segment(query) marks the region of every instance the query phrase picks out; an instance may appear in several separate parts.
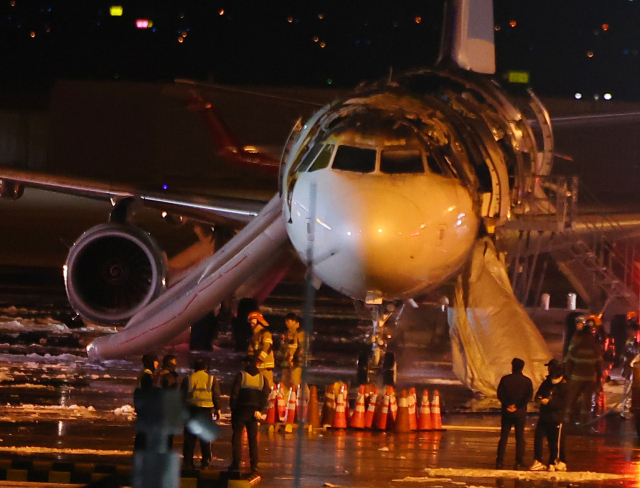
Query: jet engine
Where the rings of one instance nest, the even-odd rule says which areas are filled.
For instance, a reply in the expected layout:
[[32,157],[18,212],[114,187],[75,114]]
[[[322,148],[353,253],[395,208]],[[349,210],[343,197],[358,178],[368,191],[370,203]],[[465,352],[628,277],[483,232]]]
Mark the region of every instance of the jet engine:
[[105,223],[94,227],[84,233],[71,247],[65,267],[65,282],[67,294],[72,307],[84,320],[101,325],[123,325],[134,315],[165,291],[167,279],[167,267],[164,255],[156,241],[145,230],[126,224]]

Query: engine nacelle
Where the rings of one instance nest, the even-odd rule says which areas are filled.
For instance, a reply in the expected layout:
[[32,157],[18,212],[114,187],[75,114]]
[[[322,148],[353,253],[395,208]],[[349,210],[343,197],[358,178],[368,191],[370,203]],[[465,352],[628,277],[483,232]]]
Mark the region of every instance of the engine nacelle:
[[164,255],[156,241],[142,229],[126,224],[107,223],[96,226],[85,232],[72,246],[67,259],[65,271],[65,285],[70,304],[81,317],[92,323],[103,325],[123,325],[134,315],[164,292],[167,281],[167,267]]
[[24,190],[24,185],[18,183],[13,181],[7,180],[0,180],[0,197],[9,199],[13,200],[17,200],[22,197]]

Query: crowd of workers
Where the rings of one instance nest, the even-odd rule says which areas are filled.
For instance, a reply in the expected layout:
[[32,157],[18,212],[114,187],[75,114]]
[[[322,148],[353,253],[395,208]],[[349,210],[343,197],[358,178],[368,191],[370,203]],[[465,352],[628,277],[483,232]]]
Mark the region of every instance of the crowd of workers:
[[[228,471],[235,472],[240,471],[243,432],[246,428],[249,446],[251,474],[256,474],[258,467],[258,421],[263,418],[274,379],[276,360],[282,370],[281,383],[288,390],[301,383],[302,361],[304,342],[304,332],[300,331],[299,317],[291,313],[285,316],[287,332],[283,337],[278,352],[274,353],[274,341],[267,321],[259,311],[248,313],[248,320],[253,333],[248,343],[247,355],[242,359],[243,368],[235,377],[231,388],[229,404],[231,412],[232,440],[232,461]],[[174,355],[166,355],[163,359],[162,368],[158,371],[159,363],[157,355],[150,353],[142,357],[143,369],[140,373],[136,387],[143,390],[152,388],[181,389],[191,417],[208,417],[219,421],[221,408],[220,389],[215,377],[207,371],[208,365],[204,358],[196,358],[193,365],[194,372],[178,382],[177,359]],[[186,470],[194,470],[194,453],[198,440],[202,457],[200,469],[206,469],[211,461],[211,444],[185,427],[183,447],[183,465]],[[140,450],[147,448],[145,432],[137,432],[133,449]],[[173,448],[173,435],[168,437],[168,449]]]
[[[603,385],[608,380],[611,369],[616,365],[622,365],[622,372],[625,382],[621,413],[626,419],[629,414],[633,367],[640,359],[640,330],[637,313],[629,312],[624,329],[625,344],[617,351],[622,351],[621,358],[616,355],[615,338],[605,331],[600,317],[596,315],[576,316],[569,337],[565,337],[565,346],[563,362],[553,359],[547,365],[549,373],[534,396],[531,380],[523,374],[524,361],[518,358],[512,359],[512,373],[503,377],[499,383],[497,394],[502,406],[501,433],[497,451],[496,468],[502,470],[508,438],[513,425],[516,439],[516,460],[515,469],[524,469],[525,444],[524,433],[528,404],[533,397],[539,406],[540,412],[534,435],[534,462],[528,469],[533,470],[566,471],[564,426],[568,425],[589,428],[594,419],[604,407]],[[543,459],[543,445],[546,438],[550,450],[547,464]]]

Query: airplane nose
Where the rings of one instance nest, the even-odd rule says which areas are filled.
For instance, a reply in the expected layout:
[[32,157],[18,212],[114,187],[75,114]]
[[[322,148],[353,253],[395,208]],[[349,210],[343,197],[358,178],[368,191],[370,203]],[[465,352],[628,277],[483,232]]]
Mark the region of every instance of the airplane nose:
[[412,263],[416,263],[421,253],[421,233],[425,226],[425,219],[419,208],[409,199],[393,191],[357,191],[333,200],[318,223],[326,229],[318,234],[318,245],[333,254],[332,258],[320,263],[316,266],[316,272],[320,275],[334,276],[337,270],[342,276],[342,282],[350,282],[350,287],[360,289],[359,295],[378,291],[388,294],[389,288],[398,286],[404,289],[412,284]]

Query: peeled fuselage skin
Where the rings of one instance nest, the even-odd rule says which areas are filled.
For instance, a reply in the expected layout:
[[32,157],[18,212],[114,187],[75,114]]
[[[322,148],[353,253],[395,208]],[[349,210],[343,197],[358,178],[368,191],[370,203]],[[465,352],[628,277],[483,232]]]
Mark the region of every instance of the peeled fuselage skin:
[[[458,180],[428,173],[393,175],[379,173],[361,174],[325,168],[319,171],[301,174],[292,191],[290,216],[287,231],[293,245],[303,261],[307,260],[310,245],[313,258],[313,273],[329,286],[355,299],[368,300],[374,298],[390,299],[409,298],[440,284],[460,269],[465,262],[477,236],[478,221],[470,194]],[[310,200],[315,193],[315,201]],[[309,233],[312,229],[313,241]]]

